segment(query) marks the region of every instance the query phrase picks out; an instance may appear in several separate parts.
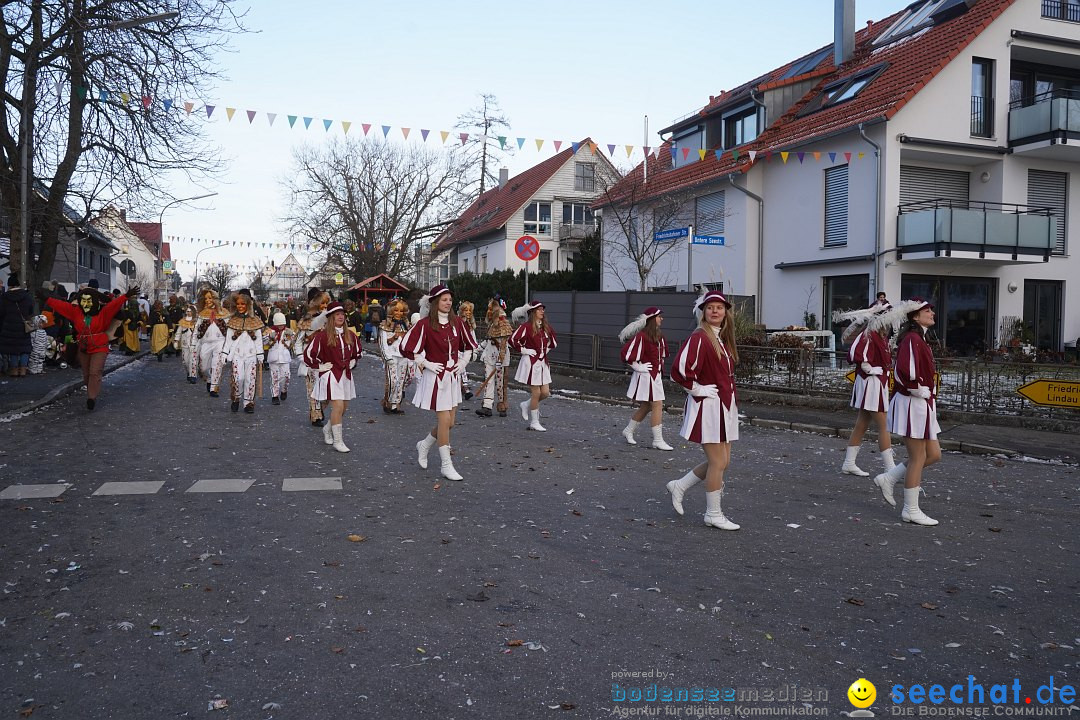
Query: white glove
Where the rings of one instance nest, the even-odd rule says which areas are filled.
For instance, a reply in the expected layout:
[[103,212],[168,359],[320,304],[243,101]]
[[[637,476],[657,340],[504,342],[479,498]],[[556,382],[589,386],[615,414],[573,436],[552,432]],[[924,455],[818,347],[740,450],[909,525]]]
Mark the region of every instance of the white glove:
[[333,364],[329,362],[324,362],[319,365],[318,370],[321,372],[328,372],[333,368]]
[[641,373],[651,373],[652,369],[652,363],[644,362],[636,362],[630,363],[630,367],[631,367],[633,371]]
[[872,374],[872,370],[874,369],[872,365],[866,362],[860,362],[860,368],[864,373],[868,374]]
[[431,371],[436,374],[440,374],[444,369],[444,365],[439,363],[423,360],[418,363],[421,369],[426,369]]
[[697,398],[720,398],[716,384],[711,384],[701,385],[694,380],[690,394]]
[[927,400],[931,399],[931,393],[930,389],[924,386],[919,385],[919,386],[913,389],[909,389],[909,394],[915,397],[918,397]]
[[350,361],[348,366],[350,370],[351,369],[355,368],[356,364],[356,360],[354,359]]
[[466,350],[460,354],[459,359],[459,364],[463,371],[472,360],[473,352],[472,350]]
[[520,354],[525,356],[534,357],[537,355],[536,351],[530,348],[521,348]]

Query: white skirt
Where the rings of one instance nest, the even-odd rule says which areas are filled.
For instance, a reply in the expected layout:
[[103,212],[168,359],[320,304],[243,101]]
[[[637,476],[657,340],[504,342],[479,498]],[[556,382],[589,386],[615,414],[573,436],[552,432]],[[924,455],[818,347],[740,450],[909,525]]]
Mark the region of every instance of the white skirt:
[[356,397],[354,381],[343,373],[340,379],[335,378],[333,372],[319,372],[315,380],[311,395],[314,400],[321,402],[326,402],[332,400],[351,400]]
[[882,382],[882,376],[873,376],[863,377],[856,375],[850,402],[851,407],[872,412],[887,412],[889,403],[887,386]]
[[684,409],[684,417],[679,436],[690,441],[704,444],[711,443],[732,442],[739,438],[739,422],[737,404],[733,398],[730,407],[725,408],[720,398],[698,398],[688,395]]
[[889,431],[895,434],[916,439],[937,439],[940,429],[936,415],[936,410],[931,402],[922,398],[895,393],[892,398],[888,409],[887,422]]
[[633,372],[627,393],[628,398],[635,401],[661,401],[665,399],[665,394],[662,377],[659,373],[654,377],[651,373]]
[[517,382],[531,386],[547,385],[551,383],[551,375],[549,366],[546,360],[539,360],[527,355],[522,355],[514,378]]
[[426,368],[419,375],[415,394],[412,402],[417,408],[436,411],[452,410],[462,402],[462,384],[458,376],[452,372],[445,372],[441,380],[433,371]]

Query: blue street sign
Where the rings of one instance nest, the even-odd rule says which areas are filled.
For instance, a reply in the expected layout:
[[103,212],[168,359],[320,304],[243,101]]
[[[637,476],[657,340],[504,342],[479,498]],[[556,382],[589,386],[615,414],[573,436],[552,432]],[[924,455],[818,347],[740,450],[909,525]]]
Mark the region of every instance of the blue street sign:
[[692,239],[692,244],[699,245],[725,246],[725,236],[701,235],[694,235]]
[[689,228],[680,228],[677,229],[654,232],[654,241],[658,242],[662,241],[673,240],[689,236]]

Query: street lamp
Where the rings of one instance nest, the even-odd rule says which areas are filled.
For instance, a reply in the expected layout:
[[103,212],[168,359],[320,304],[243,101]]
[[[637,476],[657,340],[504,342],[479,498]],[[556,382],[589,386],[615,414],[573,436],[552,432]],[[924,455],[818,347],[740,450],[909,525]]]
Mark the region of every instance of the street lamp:
[[[174,205],[181,203],[208,198],[218,195],[217,191],[185,198],[175,199],[164,205],[159,214],[159,231],[161,234],[160,243],[158,247],[157,258],[159,264],[161,259],[161,251],[164,244],[163,219],[166,209]],[[197,283],[197,272],[192,284]],[[155,299],[157,296],[157,288],[155,288]]]
[[197,291],[198,275],[198,260],[201,253],[207,250],[226,246],[229,244],[224,242],[219,244],[201,249],[196,254],[194,264],[195,264],[194,275],[192,283],[193,293],[193,297]]

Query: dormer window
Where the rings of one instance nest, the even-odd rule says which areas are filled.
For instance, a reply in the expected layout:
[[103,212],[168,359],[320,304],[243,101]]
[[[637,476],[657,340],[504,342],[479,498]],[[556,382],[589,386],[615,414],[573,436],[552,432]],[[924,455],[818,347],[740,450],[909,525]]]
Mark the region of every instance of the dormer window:
[[887,65],[881,64],[827,85],[819,95],[808,103],[804,109],[800,111],[799,116],[804,116],[813,112],[853,99],[867,87],[886,69]]
[[875,40],[874,45],[879,46],[885,45],[922,30],[938,22],[943,22],[967,11],[967,3],[963,0],[920,0],[909,6],[897,22]]

